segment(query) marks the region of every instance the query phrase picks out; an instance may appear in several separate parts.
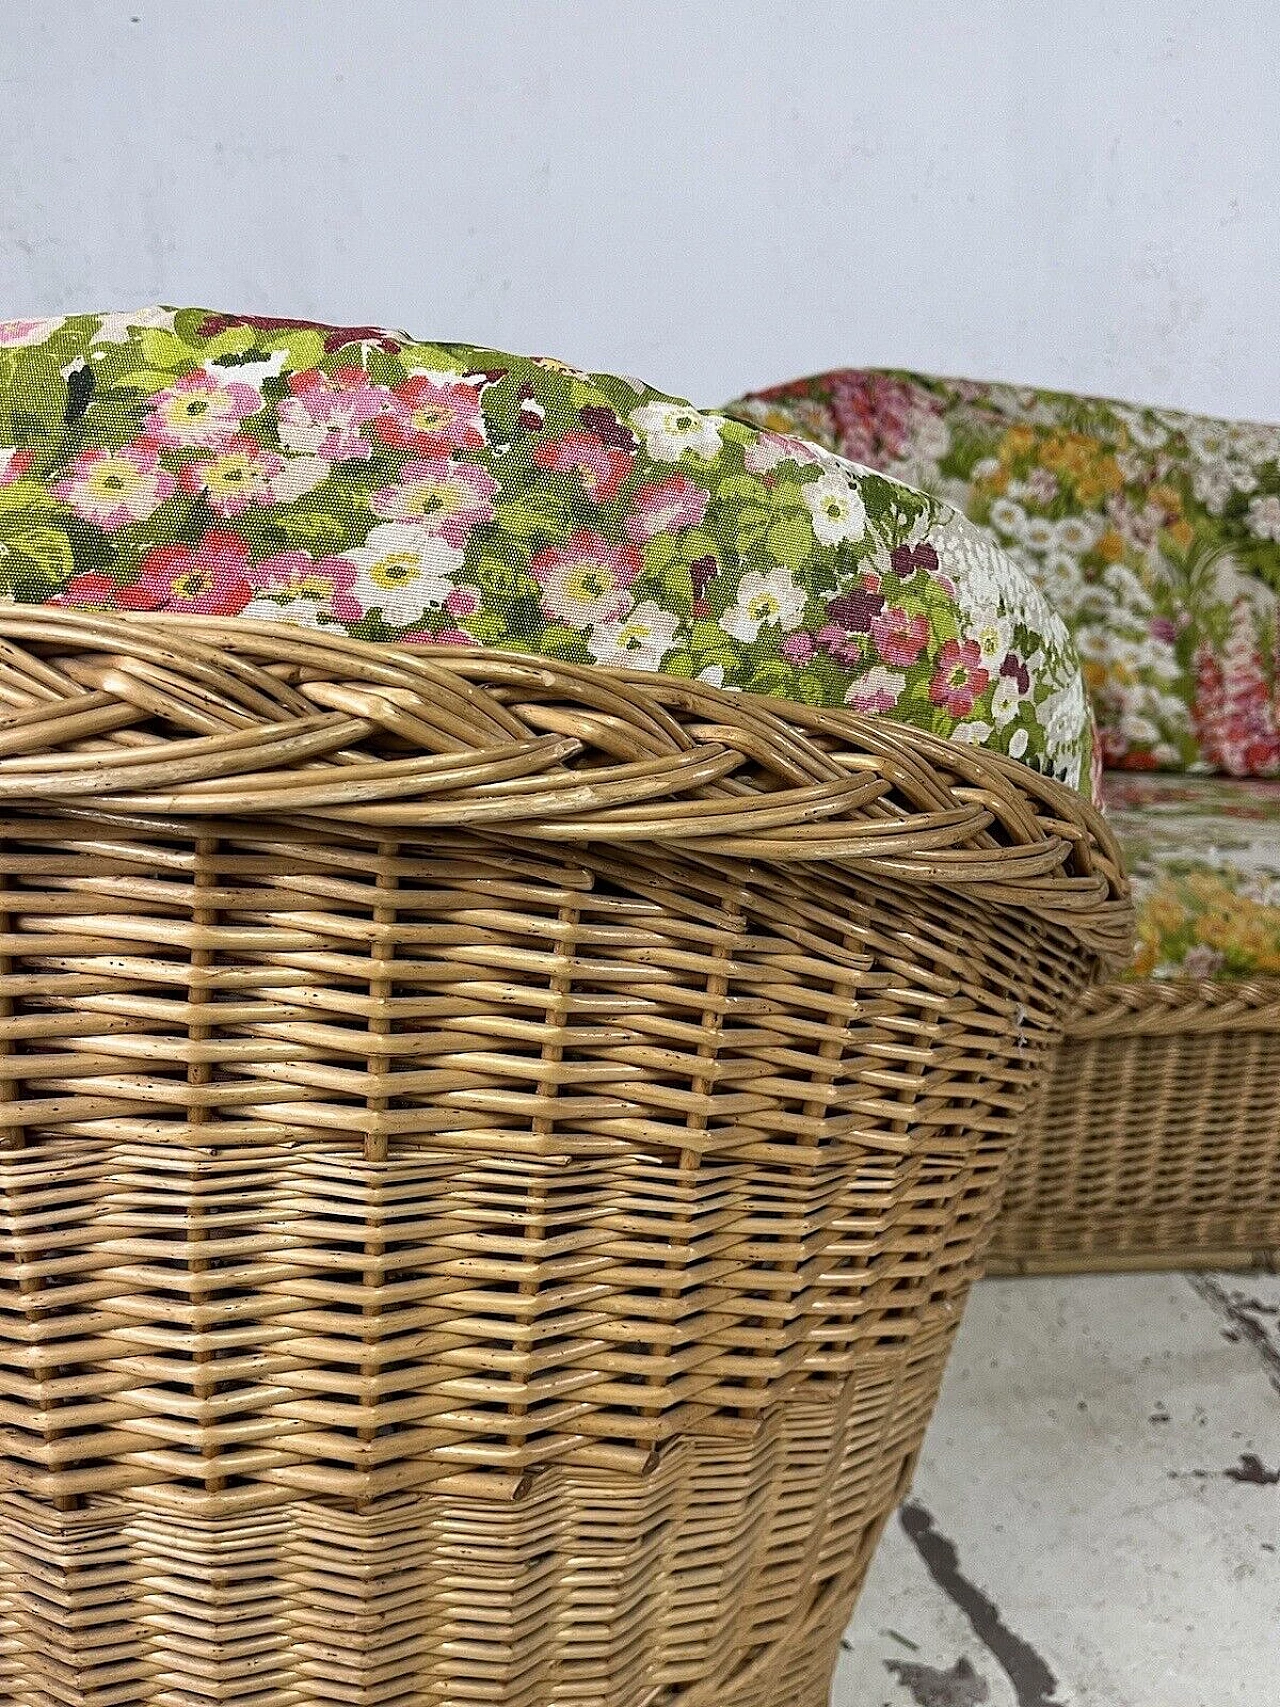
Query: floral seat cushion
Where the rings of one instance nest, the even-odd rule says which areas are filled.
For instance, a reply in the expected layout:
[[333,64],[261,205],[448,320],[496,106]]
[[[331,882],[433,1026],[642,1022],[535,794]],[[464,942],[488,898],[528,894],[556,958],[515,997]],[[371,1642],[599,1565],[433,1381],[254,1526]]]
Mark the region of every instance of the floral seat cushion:
[[0,324],[0,594],[22,601],[257,617],[337,628],[362,639],[507,647],[586,663],[627,664],[814,703],[883,712],[945,736],[992,746],[1077,786],[1088,784],[1090,735],[1079,663],[1065,627],[1015,563],[947,505],[804,442],[692,407],[635,381],[373,327],[340,328],[191,309],[157,309]]
[[1106,765],[1127,768],[1213,771],[1246,776],[1280,775],[1280,430],[1057,393],[872,370],[842,370],[760,392],[729,406],[729,412],[774,430],[802,432],[834,450],[946,498],[987,529],[1038,583],[1073,628],[1083,656]]
[[1113,772],[1105,774],[1104,793],[1110,819],[1125,852],[1138,910],[1138,942],[1130,977],[1225,979],[1253,976],[1280,976],[1280,782]]

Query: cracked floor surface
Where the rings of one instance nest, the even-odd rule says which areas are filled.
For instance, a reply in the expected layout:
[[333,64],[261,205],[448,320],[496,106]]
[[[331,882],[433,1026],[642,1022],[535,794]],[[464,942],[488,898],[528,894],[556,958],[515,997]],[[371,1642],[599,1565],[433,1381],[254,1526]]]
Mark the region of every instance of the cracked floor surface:
[[975,1289],[911,1495],[885,1534],[837,1670],[831,1707],[1273,1707],[1280,1698],[1280,1276],[1131,1275],[987,1281]]

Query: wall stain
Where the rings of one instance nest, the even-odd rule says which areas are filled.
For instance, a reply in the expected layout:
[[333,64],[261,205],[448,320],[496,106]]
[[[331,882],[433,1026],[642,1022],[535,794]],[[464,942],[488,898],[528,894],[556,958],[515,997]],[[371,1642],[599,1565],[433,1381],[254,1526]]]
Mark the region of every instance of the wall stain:
[[910,1693],[916,1707],[978,1707],[989,1700],[990,1692],[989,1685],[974,1669],[966,1657],[961,1656],[950,1670],[945,1671],[923,1664],[893,1660],[885,1661],[885,1667]]
[[1057,1678],[1034,1648],[1006,1625],[996,1604],[960,1572],[956,1546],[938,1530],[930,1512],[917,1501],[907,1501],[898,1512],[901,1526],[917,1549],[932,1579],[965,1616],[980,1641],[1000,1666],[1015,1691],[1016,1707],[1064,1707],[1057,1695]]

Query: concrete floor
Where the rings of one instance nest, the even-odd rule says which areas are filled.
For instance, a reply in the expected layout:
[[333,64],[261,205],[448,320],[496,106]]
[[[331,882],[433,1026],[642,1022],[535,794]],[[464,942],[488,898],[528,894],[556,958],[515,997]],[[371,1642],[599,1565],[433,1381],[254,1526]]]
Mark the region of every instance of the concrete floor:
[[974,1292],[910,1499],[886,1531],[837,1671],[832,1707],[1274,1707],[1280,1700],[1280,1276],[1138,1276],[986,1281]]

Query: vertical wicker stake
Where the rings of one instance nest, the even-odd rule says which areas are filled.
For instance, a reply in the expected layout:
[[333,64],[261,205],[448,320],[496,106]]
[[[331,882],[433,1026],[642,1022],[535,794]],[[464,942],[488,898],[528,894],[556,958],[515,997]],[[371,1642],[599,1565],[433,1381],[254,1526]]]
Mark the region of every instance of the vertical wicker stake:
[[[369,987],[369,1030],[375,1042],[395,1031],[390,1006],[395,986],[384,970],[389,952],[381,927],[393,927],[397,917],[395,897],[399,882],[394,863],[400,847],[396,841],[383,841],[376,848],[376,886],[380,896],[387,896],[373,911],[375,930],[370,948],[371,972]],[[388,1112],[387,1082],[393,1066],[391,1054],[373,1049],[366,1065],[372,1093],[367,1103],[371,1119],[364,1146],[365,1159],[371,1166],[386,1163],[388,1152],[386,1121],[380,1118]]]
[[[193,1022],[189,1016],[187,1033],[191,1056],[186,1076],[193,1095],[188,1111],[191,1133],[193,1174],[198,1187],[201,1162],[199,1136],[210,1120],[210,1105],[202,1094],[212,1080],[209,1059],[202,1048],[213,1032],[203,1016],[214,996],[208,980],[201,976],[213,964],[214,954],[206,935],[217,922],[217,909],[208,903],[207,892],[216,887],[217,838],[202,836],[195,841],[192,883],[192,948],[190,958],[192,977],[187,989],[188,1008],[198,1010],[202,1016]],[[207,1241],[207,1201],[198,1193],[191,1205],[185,1233],[191,1252],[191,1270],[194,1282],[190,1303],[197,1314],[207,1308],[208,1298],[197,1278],[210,1270],[201,1248]],[[211,1406],[217,1391],[217,1371],[214,1352],[201,1336],[195,1352],[194,1396],[201,1407]],[[206,1493],[214,1497],[225,1489],[216,1449],[205,1443],[206,1467],[203,1480]]]
[[[735,697],[698,684],[484,653],[432,654],[259,624],[0,610],[0,704],[28,706],[0,729],[0,875],[6,883],[4,1237],[0,1330],[5,1468],[0,1513],[0,1676],[21,1707],[822,1707],[843,1628],[885,1518],[906,1485],[1001,1184],[1006,1154],[1050,1044],[1083,986],[1126,952],[1131,913],[1108,830],[1084,802],[1017,763],[849,713]],[[1034,1016],[1037,1047],[1019,1047],[1019,1008]]]

